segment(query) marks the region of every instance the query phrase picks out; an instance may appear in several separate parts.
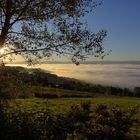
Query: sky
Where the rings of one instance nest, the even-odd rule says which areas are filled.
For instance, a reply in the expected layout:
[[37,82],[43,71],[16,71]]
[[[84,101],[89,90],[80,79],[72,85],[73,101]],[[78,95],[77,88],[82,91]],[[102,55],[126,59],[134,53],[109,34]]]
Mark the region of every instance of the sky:
[[125,61],[133,60],[140,61],[140,0],[103,0],[103,2],[101,6],[96,7],[95,11],[85,17],[85,20],[87,20],[89,29],[94,31],[96,32],[101,29],[106,29],[108,33],[108,34],[103,44],[103,46],[107,49],[111,49],[112,53],[108,56],[105,57],[105,60]]
[[[107,50],[112,50],[111,54],[110,55],[105,57],[103,61],[140,61],[140,0],[102,0],[103,2],[101,6],[97,6],[93,12],[85,16],[84,19],[88,24],[88,28],[92,31],[96,33],[100,30],[103,29],[107,30],[107,36],[104,41],[103,43],[103,47]],[[54,56],[51,60],[58,61],[66,61],[67,59],[63,57],[59,58]],[[93,57],[87,60],[88,61],[99,61],[102,59]],[[17,57],[17,61],[23,61],[21,57]],[[67,60],[70,61],[70,59]]]

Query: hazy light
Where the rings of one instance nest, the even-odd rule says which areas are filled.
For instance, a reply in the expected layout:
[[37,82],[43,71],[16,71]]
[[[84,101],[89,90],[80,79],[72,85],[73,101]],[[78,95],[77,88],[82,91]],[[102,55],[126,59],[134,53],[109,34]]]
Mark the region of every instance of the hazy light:
[[4,49],[0,49],[0,53],[1,55],[5,53],[5,50]]
[[[47,71],[58,75],[59,76],[68,77],[77,79],[85,81],[91,83],[96,84],[100,84],[105,85],[122,87],[133,88],[137,86],[140,86],[140,72],[139,74],[140,69],[140,65],[138,64],[89,64],[76,66],[73,64],[42,64],[37,66],[36,65],[36,69],[38,67],[43,69]],[[26,65],[16,64],[16,66],[28,66]],[[14,66],[14,63],[13,65],[10,66]],[[32,68],[34,67],[29,67]]]

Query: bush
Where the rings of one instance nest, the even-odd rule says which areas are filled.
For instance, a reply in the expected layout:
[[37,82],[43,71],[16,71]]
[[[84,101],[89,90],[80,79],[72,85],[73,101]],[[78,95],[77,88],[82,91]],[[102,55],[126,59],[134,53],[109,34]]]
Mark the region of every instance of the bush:
[[53,93],[35,93],[34,96],[38,98],[58,98],[58,95]]
[[131,127],[137,122],[134,117],[136,113],[136,107],[131,107],[126,110],[122,110],[117,107],[110,109],[105,105],[98,105],[94,111],[91,110],[90,103],[84,102],[80,105],[76,105],[72,106],[70,110],[67,114],[63,115],[61,114],[55,115],[51,112],[49,110],[29,111],[20,110],[16,110],[16,112],[8,112],[4,103],[1,102],[0,107],[1,110],[0,115],[0,139],[4,140],[8,140],[12,139],[13,140],[17,139],[24,140],[64,140],[68,139],[87,140],[118,140],[131,139],[135,139],[135,132],[131,133]]
[[117,107],[111,108],[113,109],[108,109],[106,105],[97,105],[95,113],[92,119],[88,122],[86,127],[89,128],[84,130],[85,131],[87,136],[92,139],[93,138],[99,139],[100,140],[105,139],[116,140],[127,139],[128,135],[129,133],[130,135],[130,128],[136,123],[136,119],[134,118],[133,118],[136,112],[136,110],[134,107],[128,108],[128,110],[123,111]]
[[140,87],[135,87],[134,90],[134,96],[136,97],[140,97]]
[[71,133],[73,137],[76,137],[89,140],[113,140],[130,139],[135,137],[135,134],[131,134],[131,129],[130,129],[133,125],[137,123],[137,121],[134,117],[136,113],[136,109],[135,107],[131,107],[126,110],[125,111],[120,109],[117,107],[110,109],[105,105],[98,105],[95,110],[95,112],[91,112],[90,110],[90,106],[88,103],[85,107],[85,105],[77,106],[72,107],[71,111],[69,113],[67,120],[69,120],[72,126],[71,125],[72,130]]

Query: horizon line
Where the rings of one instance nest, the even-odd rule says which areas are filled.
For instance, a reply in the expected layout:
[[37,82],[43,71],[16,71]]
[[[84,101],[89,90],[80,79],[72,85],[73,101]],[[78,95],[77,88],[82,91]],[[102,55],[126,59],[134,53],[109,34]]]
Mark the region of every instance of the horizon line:
[[[119,63],[117,64],[121,63],[119,64],[124,63],[122,64],[127,63],[136,63],[140,64],[140,60],[104,60],[106,61],[102,60],[104,61],[98,60],[100,61],[84,61],[79,63],[82,64],[93,64],[97,63],[95,64],[101,63],[99,64],[104,63],[115,63],[113,64],[117,63]],[[45,62],[46,61],[37,63],[38,64],[75,64],[69,61],[51,61]],[[23,61],[19,61],[18,62],[8,63],[5,64],[27,64],[27,63]]]

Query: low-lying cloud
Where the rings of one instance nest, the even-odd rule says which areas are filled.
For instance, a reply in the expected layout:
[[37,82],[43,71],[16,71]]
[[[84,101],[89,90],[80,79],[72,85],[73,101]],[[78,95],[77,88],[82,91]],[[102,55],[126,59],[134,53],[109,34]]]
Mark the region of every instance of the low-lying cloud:
[[112,86],[117,86],[122,87],[133,88],[137,86],[140,86],[140,64],[82,64],[78,66],[76,66],[73,64],[42,64],[37,67],[39,67],[46,70],[58,75],[59,76],[68,77],[77,79],[85,81],[96,84],[100,84]]

